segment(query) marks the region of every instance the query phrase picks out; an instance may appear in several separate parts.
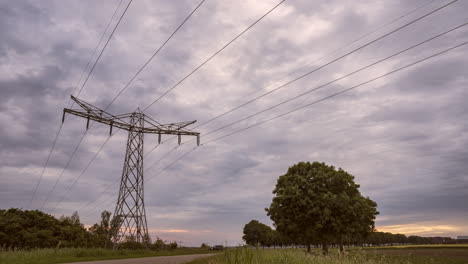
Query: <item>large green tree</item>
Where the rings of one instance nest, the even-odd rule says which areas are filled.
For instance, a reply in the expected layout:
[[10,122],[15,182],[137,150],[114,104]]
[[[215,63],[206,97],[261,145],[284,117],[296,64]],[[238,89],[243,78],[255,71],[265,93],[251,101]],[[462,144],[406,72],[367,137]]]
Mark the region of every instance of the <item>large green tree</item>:
[[367,197],[363,197],[359,190],[359,185],[354,182],[354,177],[343,170],[317,162],[301,162],[290,167],[285,175],[280,176],[273,191],[274,197],[270,207],[265,209],[279,232],[284,234],[298,242],[306,244],[310,252],[310,244],[322,244],[324,254],[328,254],[328,244],[333,243],[342,244],[347,237],[356,236],[364,236],[374,230],[375,217],[378,213],[376,208],[377,204]]

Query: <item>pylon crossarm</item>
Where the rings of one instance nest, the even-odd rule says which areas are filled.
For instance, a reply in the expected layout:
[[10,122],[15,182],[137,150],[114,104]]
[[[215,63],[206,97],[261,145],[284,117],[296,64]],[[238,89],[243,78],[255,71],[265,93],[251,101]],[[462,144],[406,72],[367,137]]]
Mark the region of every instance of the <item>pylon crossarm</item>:
[[[71,99],[75,102],[87,113],[92,114],[96,116],[108,119],[120,120],[121,122],[125,123],[124,118],[127,118],[131,116],[131,113],[124,114],[116,116],[109,113],[86,102],[75,97],[71,95]],[[74,110],[77,111],[81,111],[79,110]],[[72,110],[74,109],[69,109]]]
[[[200,133],[179,129],[167,129],[163,127],[151,127],[147,128],[139,126],[134,126],[128,123],[124,122],[119,118],[107,118],[95,115],[95,114],[77,110],[69,109],[64,109],[64,114],[67,113],[85,118],[94,121],[115,127],[129,131],[130,130],[143,133],[154,134],[184,135],[196,136]],[[194,121],[190,122],[193,123]]]
[[[62,121],[63,122],[65,118],[65,113],[67,113],[82,117],[87,119],[90,120],[105,124],[123,129],[128,130],[131,128],[130,124],[124,122],[119,118],[107,118],[95,115],[95,114],[82,111],[75,110],[69,109],[64,109],[64,113]],[[89,120],[88,122],[87,129],[89,125]]]
[[182,130],[182,128],[184,128],[196,122],[196,120],[183,122],[167,124],[162,124],[158,122],[146,115],[145,116],[145,122],[151,126],[147,127],[151,129],[170,130]]
[[163,125],[169,128],[170,129],[172,129],[179,130],[188,126],[195,123],[196,121],[197,120],[191,121],[176,123],[174,123]]
[[159,134],[178,135],[184,135],[193,136],[197,136],[201,133],[189,131],[183,130],[171,130],[167,129],[151,128],[144,128],[143,127],[142,132],[149,134]]
[[104,111],[90,104],[71,95],[71,99],[75,102],[82,108],[87,112],[92,113],[96,115],[102,116],[104,113],[109,114]]

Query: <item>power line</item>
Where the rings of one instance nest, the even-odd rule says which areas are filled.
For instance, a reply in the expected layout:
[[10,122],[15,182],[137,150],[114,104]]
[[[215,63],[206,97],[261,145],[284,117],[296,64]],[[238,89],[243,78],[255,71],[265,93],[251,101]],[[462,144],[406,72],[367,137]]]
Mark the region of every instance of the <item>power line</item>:
[[[145,181],[147,182],[151,181],[151,180],[160,175],[166,170],[185,157],[195,150],[195,149],[199,147],[197,146],[187,151],[189,152],[186,152],[174,161],[159,171],[154,175]],[[109,200],[109,199],[113,197],[113,195],[117,194],[119,192],[116,192],[110,196],[106,199],[101,202],[91,209],[89,214],[85,215],[85,217],[90,216],[90,215],[95,212],[93,211],[97,208],[102,204]]]
[[[110,190],[110,188],[120,181],[120,177],[119,177],[100,194],[99,197],[103,195],[109,190]],[[97,202],[94,200],[92,200],[90,201],[78,209],[77,211],[81,211],[85,208],[87,207],[94,202]],[[116,192],[115,193],[115,194],[119,192],[118,191]]]
[[205,1],[206,0],[202,0],[195,8],[172,33],[166,40],[156,51],[143,65],[127,83],[118,93],[113,99],[103,110],[107,110],[115,101],[128,87],[143,70],[152,60],[159,52],[169,41],[179,30],[192,16],[196,11]]
[[80,139],[78,144],[74,149],[71,155],[62,171],[52,188],[48,193],[40,209],[41,210],[43,209],[53,191],[54,191],[58,183],[61,179],[63,176],[65,171],[71,163],[72,160],[77,151],[79,146],[86,135],[87,133],[87,131],[85,131]]
[[384,28],[402,19],[437,0],[431,0],[424,3],[397,18],[394,19],[382,25],[367,33],[366,33],[342,46],[309,63],[296,69],[282,77],[279,78],[271,82],[265,86],[253,92],[248,94],[240,99],[239,100],[241,101],[264,89],[269,87],[274,84],[300,71],[329,56],[336,53],[357,42],[369,36],[383,28]]
[[173,148],[167,152],[159,159],[155,162],[149,167],[146,169],[149,170],[151,169],[155,166],[160,162],[166,157],[169,155],[179,147],[177,146]]
[[148,182],[155,178],[156,176],[161,174],[162,172],[166,170],[172,166],[177,162],[185,157],[195,150],[195,149],[199,147],[197,146],[187,152],[182,155],[174,161],[162,169],[156,174],[152,177],[151,177],[145,182]]
[[300,110],[318,103],[332,98],[367,84],[387,76],[400,71],[408,68],[440,55],[465,45],[468,44],[468,42],[464,42],[457,45],[437,53],[424,58],[417,61],[396,69],[364,82],[346,89],[323,98],[302,106],[273,117],[252,125],[246,127],[227,134],[211,140],[203,144],[204,145],[232,135],[246,130],[276,119]]
[[[278,79],[272,82],[266,86],[261,89],[263,89],[268,87],[293,74],[311,65],[316,62],[321,60],[339,51],[344,49],[354,43],[374,33],[387,26],[388,26],[426,6],[435,1],[436,0],[431,0],[427,2],[398,17],[387,23],[380,26],[372,31],[365,34],[354,40],[339,48],[332,51],[321,57],[306,65],[301,67]],[[195,126],[196,129],[211,122],[250,103],[252,102],[246,102],[246,103],[227,111],[204,122],[199,125]],[[146,156],[150,154],[158,148],[159,144],[152,149],[144,155]],[[166,143],[178,137],[173,137],[166,140],[161,143]],[[259,91],[256,91],[246,96],[240,99],[242,100]],[[253,101],[260,99],[262,97],[268,95],[266,94],[254,99]],[[287,85],[291,83],[287,83],[282,86],[276,88],[280,89]],[[306,76],[300,76],[299,79],[300,79]],[[299,80],[293,80],[293,82]]]
[[[349,91],[374,81],[405,69],[418,64],[435,57],[443,54],[460,47],[468,44],[468,42],[465,42],[447,49],[414,62],[376,77],[347,89],[341,91],[328,96],[321,99],[305,105],[294,109],[287,112],[274,117],[263,121],[242,129],[233,132],[214,139],[202,144],[202,146],[218,140],[246,130],[265,123],[289,114],[310,106],[318,103],[332,98]],[[168,168],[188,155],[198,147],[196,147],[185,153],[169,165],[164,168],[159,172],[147,181],[147,182],[158,175],[159,175]]]
[[[418,64],[435,57],[443,54],[460,47],[468,44],[468,42],[464,42],[462,43],[437,53],[424,58],[417,61],[396,69],[374,78],[349,88],[333,94],[323,98],[302,106],[289,111],[279,115],[260,122],[244,128],[238,130],[203,143],[202,146],[221,139],[241,132],[260,125],[292,113],[313,105],[318,103],[332,98],[367,84],[387,76],[405,69]],[[171,166],[192,152],[195,148],[190,150],[184,154],[179,158],[171,164]],[[164,171],[164,169],[155,175],[158,175]]]
[[[61,132],[63,124],[60,124],[59,128],[57,132],[53,141],[53,143],[48,155],[44,166],[40,175],[40,178],[37,184],[34,189],[32,197],[30,203],[30,207],[31,207],[39,186],[42,181],[43,176],[47,167],[52,153],[55,148],[56,143]],[[102,34],[88,62],[84,68],[80,77],[76,85],[75,92],[78,88],[83,76],[93,57],[103,39],[103,38],[115,16],[115,15],[120,7],[123,0],[120,0],[120,1],[115,10],[103,33]],[[72,107],[74,102],[71,99],[71,103],[70,107]],[[78,96],[81,91],[82,91],[83,87],[79,90]]]
[[[100,45],[104,38],[105,34],[108,30],[115,16],[123,1],[124,0],[120,0],[114,12],[99,40],[90,57],[86,65],[83,70],[78,82],[76,86],[76,88],[72,94],[76,94],[75,97],[79,97],[80,94],[82,90],[81,88],[77,94],[75,93],[77,92],[75,91],[79,89],[79,84],[84,76],[86,70],[91,63],[92,59],[96,53]],[[74,101],[70,99],[71,103],[69,107],[70,108],[74,105]]]
[[262,98],[295,82],[315,72],[352,54],[374,43],[396,32],[408,26],[413,24],[422,19],[429,16],[458,1],[459,0],[454,0],[438,8],[415,19],[387,33],[349,52],[348,52],[341,56],[308,72],[293,79],[281,85],[276,88],[254,98],[244,103],[210,119],[198,125],[194,129],[211,122],[236,110]]
[[287,0],[282,0],[276,5],[250,25],[235,37],[227,43],[217,51],[198,66],[169,89],[167,90],[162,94],[155,100],[142,110],[145,111],[154,104],[170,92],[177,87],[188,78],[201,68],[212,59],[225,49],[245,33],[258,23],[268,15],[272,12],[284,2]]
[[65,197],[67,197],[66,195],[70,193],[75,185],[84,173],[88,170],[90,166],[94,161],[102,150],[105,144],[109,141],[112,136],[120,130],[118,130],[108,137],[91,159],[86,166],[81,172],[75,179],[65,192],[64,192],[59,201],[52,210],[51,213],[53,214],[58,206],[58,205],[62,203]]
[[[406,27],[411,25],[424,18],[429,16],[442,9],[458,1],[459,0],[454,0],[442,6],[437,8],[432,11],[421,16],[381,36],[341,56],[306,73],[277,87],[276,88],[254,98],[240,105],[209,119],[194,127],[194,129],[198,128],[211,122],[232,112],[243,107],[264,97],[293,83],[313,73],[354,53],[384,38]],[[403,17],[426,5],[430,3],[431,1],[421,6],[402,16]],[[174,137],[164,141],[166,142],[174,139]],[[147,154],[151,153],[154,149],[147,153]]]
[[[231,44],[241,36],[249,30],[264,18],[272,12],[286,0],[283,0],[280,2],[245,29],[234,38],[231,40],[220,49],[207,59],[201,64],[197,67],[191,72],[183,78],[177,83],[168,90],[149,105],[145,108],[144,107],[143,112],[145,111],[151,106],[158,101],[167,94],[192,75],[207,63]],[[129,86],[127,84],[119,93],[117,97]],[[106,108],[106,109],[114,102],[116,98],[114,98],[114,99]],[[199,5],[200,6],[204,1],[202,1]],[[198,8],[198,6],[197,7],[192,13]],[[154,148],[150,153],[155,149],[157,148]],[[136,76],[132,78],[133,80]],[[146,65],[149,61],[145,64]],[[149,153],[145,154],[148,155]]]
[[52,153],[54,149],[60,133],[62,129],[63,125],[64,124],[60,124],[59,128],[56,133],[55,138],[53,141],[52,147],[51,148],[48,154],[45,164],[42,169],[40,176],[40,178],[36,185],[34,189],[33,194],[30,201],[30,207],[32,206],[34,198],[35,197],[40,184],[42,181],[42,179],[48,164]]
[[[150,58],[130,80],[125,86],[114,98],[106,107],[105,110],[111,106],[115,101],[122,93],[132,82],[150,62],[168,42],[179,30],[189,19],[195,12],[206,0],[202,0],[196,7],[183,21],[173,32],[168,38],[158,49]],[[96,61],[92,68],[88,77],[82,87],[83,88],[85,84],[102,54],[104,50],[116,29],[121,20],[123,16],[126,12],[130,4],[134,0],[131,0],[128,4],[125,10],[119,20],[119,21],[114,29],[107,42]],[[100,147],[91,160],[85,168],[76,179],[79,179],[86,171],[102,150],[113,134],[100,146]],[[79,147],[82,141],[80,141],[76,147],[75,150]],[[70,163],[74,155],[72,155],[68,163]],[[72,183],[72,188],[76,183],[77,180]],[[60,204],[63,199],[63,197],[56,206],[56,207]],[[116,132],[120,130],[118,129]]]
[[[362,49],[362,48],[371,44],[393,33],[413,23],[414,23],[419,20],[430,15],[431,14],[453,3],[457,1],[458,0],[456,0],[446,4],[446,5],[439,8],[413,21],[389,33],[365,45],[357,49]],[[145,107],[145,111],[148,107],[152,106],[151,105],[146,108]],[[156,101],[159,100],[158,98]],[[322,69],[324,67],[323,65]]]
[[312,92],[323,88],[331,84],[353,75],[369,68],[387,60],[422,45],[451,32],[466,26],[468,22],[464,23],[434,36],[418,43],[400,51],[386,57],[370,64],[364,67],[358,69],[340,77],[326,83],[295,96],[274,105],[235,121],[204,134],[206,136],[213,133],[228,127],[234,124],[239,123],[243,121],[275,108],[279,106],[299,98],[304,96]]
[[91,214],[95,212],[93,211],[101,205],[108,201],[109,199],[114,198],[112,197],[120,192],[118,191],[113,193],[109,196],[109,197],[99,203],[98,203],[92,208],[91,209],[87,215],[84,216],[87,217],[91,215]]
[[116,30],[120,24],[129,7],[133,0],[130,0],[127,5],[120,17],[118,21],[114,27],[105,44],[102,49],[99,55],[95,61],[80,89],[77,95],[78,96],[79,95],[89,79],[96,66],[105,50],[111,39]]
[[[176,150],[179,146],[176,146],[167,152],[159,159],[148,168],[144,170],[149,170],[156,166],[159,163],[164,159],[169,156],[172,152]],[[99,196],[101,196],[105,194],[109,189],[117,183],[119,182],[120,178],[118,178],[118,179],[109,185]],[[79,211],[80,211],[89,206],[93,201],[90,201],[87,203],[78,210]]]
[[[299,77],[294,80],[283,85],[265,94],[255,98],[249,101],[248,102],[208,120],[197,126],[194,128],[197,128],[233,111],[261,98],[262,97],[284,87],[289,84],[302,78],[313,72],[318,70],[340,59],[353,53],[382,39],[395,32],[420,20],[457,1],[455,0],[424,15],[407,23],[388,33],[338,58],[314,70]],[[316,90],[347,77],[360,71],[364,70],[377,64],[400,54],[430,41],[434,39],[466,25],[466,22],[465,24],[451,29],[431,38],[417,44],[411,47],[387,57],[372,64],[351,73],[334,80],[326,84],[304,93],[300,95],[273,106],[261,111],[242,119],[221,127],[204,135],[205,136],[225,128],[233,124],[238,123],[242,121],[269,110],[283,104]],[[165,158],[169,153],[165,155],[162,157]],[[155,148],[147,154],[151,153]],[[166,141],[170,140],[176,137],[174,137]]]

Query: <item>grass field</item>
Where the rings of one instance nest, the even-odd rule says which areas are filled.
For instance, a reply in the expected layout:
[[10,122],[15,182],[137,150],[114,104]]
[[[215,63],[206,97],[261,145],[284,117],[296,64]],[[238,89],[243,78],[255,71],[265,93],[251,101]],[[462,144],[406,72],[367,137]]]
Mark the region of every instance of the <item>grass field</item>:
[[196,260],[189,264],[307,264],[406,264],[464,264],[468,263],[468,247],[459,247],[455,248],[439,247],[435,250],[440,250],[438,255],[431,254],[434,248],[422,247],[414,247],[396,248],[389,250],[392,247],[386,247],[386,249],[355,249],[341,256],[337,251],[331,251],[330,255],[325,257],[321,255],[319,250],[314,250],[313,254],[307,254],[304,250],[296,249],[259,249],[241,248],[224,251],[222,254],[204,259]]
[[371,247],[365,247],[368,249],[411,249],[418,248],[416,249],[425,248],[457,248],[468,249],[468,244],[430,244],[428,245],[411,245],[391,246]]
[[409,245],[407,246],[378,247],[365,249],[365,253],[366,252],[373,254],[378,254],[392,257],[396,256],[404,258],[405,257],[421,257],[437,259],[449,259],[453,261],[457,261],[461,263],[468,263],[468,245]]
[[195,249],[188,249],[184,248],[165,251],[137,250],[118,250],[114,251],[109,249],[91,249],[79,248],[75,249],[71,248],[66,248],[62,249],[41,249],[25,251],[0,251],[0,264],[48,264],[70,262],[88,261],[95,260],[103,260],[120,259],[146,257],[195,254],[209,253],[209,250]]

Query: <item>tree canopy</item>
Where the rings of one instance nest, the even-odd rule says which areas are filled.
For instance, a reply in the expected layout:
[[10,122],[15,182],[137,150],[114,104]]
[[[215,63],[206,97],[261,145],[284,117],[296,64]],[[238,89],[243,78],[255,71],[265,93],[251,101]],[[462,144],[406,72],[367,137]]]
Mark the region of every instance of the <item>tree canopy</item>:
[[267,245],[270,239],[272,231],[271,227],[268,226],[256,220],[252,220],[244,226],[243,233],[244,234],[242,238],[249,245],[256,246],[260,245],[264,246]]
[[[57,247],[93,247],[100,248],[111,247],[110,237],[117,231],[117,218],[111,219],[111,213],[107,211],[102,211],[100,223],[96,223],[87,230],[81,223],[77,211],[71,217],[63,216],[58,219],[50,215],[37,210],[24,210],[11,208],[6,210],[0,208],[0,248],[18,248],[23,249]],[[179,247],[176,242],[166,242],[158,238],[153,245],[149,236],[141,244],[129,238],[124,242],[119,245],[119,248],[132,249],[150,248],[155,250],[172,249]]]
[[343,170],[317,162],[301,162],[290,167],[284,175],[280,176],[273,192],[274,196],[271,205],[266,210],[278,231],[308,246],[309,250],[311,244],[322,244],[324,253],[328,253],[328,244],[333,243],[342,244],[343,240],[351,236],[365,236],[374,230],[375,217],[378,213],[376,208],[377,204],[369,198],[362,196],[359,190],[359,185],[354,182],[354,177]]
[[256,220],[252,220],[244,226],[243,233],[243,239],[248,245],[255,246],[261,246],[265,247],[289,245],[291,244],[288,238],[276,230],[272,229],[271,227],[260,222]]
[[74,213],[71,217],[62,217],[57,219],[49,215],[37,210],[31,211],[23,211],[19,209],[10,209],[8,210],[0,210],[0,245],[17,248],[34,248],[55,247],[58,245],[68,247],[82,246],[87,244],[88,236],[86,230],[80,222],[78,214]]

